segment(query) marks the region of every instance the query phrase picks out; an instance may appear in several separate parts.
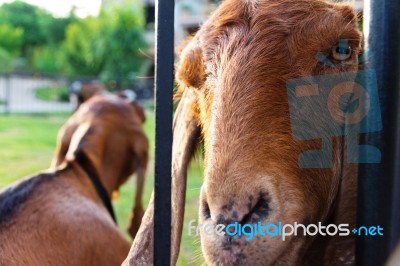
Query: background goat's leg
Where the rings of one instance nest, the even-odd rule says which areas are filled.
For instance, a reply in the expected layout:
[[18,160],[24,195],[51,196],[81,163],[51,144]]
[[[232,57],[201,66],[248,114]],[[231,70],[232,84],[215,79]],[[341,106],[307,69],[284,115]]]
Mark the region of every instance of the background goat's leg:
[[136,194],[134,203],[133,214],[130,225],[129,224],[128,232],[134,239],[136,235],[140,226],[144,212],[142,200],[143,191],[145,179],[145,171],[147,163],[147,161],[143,165],[139,166],[137,170],[136,189]]

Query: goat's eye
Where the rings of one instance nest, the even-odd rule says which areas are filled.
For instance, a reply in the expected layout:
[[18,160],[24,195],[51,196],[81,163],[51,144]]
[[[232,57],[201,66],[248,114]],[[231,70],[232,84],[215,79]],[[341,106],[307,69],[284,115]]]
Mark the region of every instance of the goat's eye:
[[352,54],[352,50],[350,46],[346,47],[341,46],[337,45],[338,46],[333,47],[332,51],[332,55],[334,59],[340,61],[344,61],[350,58]]

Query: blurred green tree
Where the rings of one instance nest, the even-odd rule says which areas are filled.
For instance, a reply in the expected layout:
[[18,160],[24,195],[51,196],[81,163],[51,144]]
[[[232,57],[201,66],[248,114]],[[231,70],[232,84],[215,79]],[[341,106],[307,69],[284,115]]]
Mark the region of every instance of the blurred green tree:
[[146,59],[143,54],[143,52],[147,47],[144,34],[144,13],[141,7],[137,5],[133,5],[129,7],[123,6],[116,6],[108,12],[103,12],[100,17],[101,20],[108,23],[105,36],[106,38],[106,45],[107,55],[105,59],[105,65],[101,75],[102,79],[108,81],[115,80],[118,89],[125,88],[132,84],[138,75],[143,64]]
[[134,82],[145,59],[141,52],[146,48],[146,43],[144,35],[144,22],[143,11],[141,7],[137,5],[132,6],[116,7],[106,10],[102,10],[101,14],[97,17],[88,17],[73,23],[68,26],[66,34],[66,39],[63,45],[63,50],[71,74],[81,75],[100,76],[104,82],[115,81],[117,89],[125,88]]
[[51,46],[38,47],[34,49],[32,68],[36,71],[52,74],[58,73],[63,73],[66,67],[64,55],[57,46],[53,45],[49,45]]
[[66,37],[66,31],[68,26],[73,23],[78,22],[79,18],[75,15],[74,10],[71,10],[68,17],[64,17],[58,18],[53,16],[49,14],[44,15],[40,20],[40,25],[46,40],[46,45],[37,47],[34,48],[32,66],[34,70],[46,73],[63,73],[66,67],[65,55],[60,48]]
[[18,1],[3,4],[0,8],[0,59],[9,70],[15,57],[22,56],[20,62],[26,62],[20,68],[50,73],[66,72],[70,74],[82,76],[100,76],[105,82],[112,81],[117,84],[117,88],[125,88],[134,82],[145,59],[141,52],[146,48],[143,7],[134,0],[130,0],[120,5],[110,6],[101,11],[100,15],[95,17],[78,18],[72,9],[68,17],[56,18],[48,12],[36,6],[24,2]]
[[1,61],[0,67],[0,71],[9,71],[13,69],[15,60],[18,55],[19,55],[22,42],[23,34],[23,30],[20,28],[15,28],[9,25],[5,24],[0,24],[0,63]]
[[66,36],[66,30],[69,25],[73,23],[78,21],[79,19],[75,14],[74,8],[72,9],[67,17],[54,17],[50,14],[43,15],[39,21],[41,31],[44,36],[46,41],[46,45],[52,45],[50,46],[58,45],[64,41]]
[[0,24],[7,24],[13,27],[17,28],[21,28],[24,30],[22,42],[22,56],[27,58],[31,58],[33,51],[33,47],[40,45],[44,45],[46,42],[44,32],[41,28],[40,23],[41,18],[48,15],[48,13],[40,8],[30,4],[24,2],[18,1],[3,4],[0,8]]
[[0,47],[7,51],[8,52],[12,55],[17,55],[19,54],[23,39],[23,34],[24,32],[22,28],[16,28],[10,25],[4,24],[0,24]]
[[[46,11],[36,6],[20,1],[15,1],[10,3],[6,3],[0,6],[0,46],[10,52],[10,47],[14,47],[13,55],[20,54],[29,64],[30,68],[41,71],[48,72],[55,72],[61,68],[54,66],[62,64],[59,62],[53,62],[53,66],[50,67],[51,63],[49,59],[51,54],[55,55],[56,47],[60,45],[65,40],[65,32],[68,25],[78,20],[72,9],[68,17],[56,18]],[[3,38],[4,34],[9,34],[10,30],[15,32],[11,39],[7,38]],[[20,53],[14,53],[18,49]],[[45,58],[39,58],[42,54]],[[19,42],[15,43],[16,37]],[[60,56],[53,57],[55,59]]]
[[106,45],[106,39],[103,32],[105,26],[99,18],[95,17],[87,17],[69,25],[66,31],[66,37],[62,48],[68,65],[68,69],[71,74],[82,75],[99,75],[105,64],[105,57],[107,56]]

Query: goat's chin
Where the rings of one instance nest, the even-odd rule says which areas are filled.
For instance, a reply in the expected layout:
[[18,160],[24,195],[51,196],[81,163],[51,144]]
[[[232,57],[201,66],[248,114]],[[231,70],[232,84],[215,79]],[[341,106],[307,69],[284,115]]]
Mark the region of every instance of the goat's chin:
[[227,237],[223,236],[218,236],[214,237],[208,236],[202,236],[202,249],[207,265],[229,266],[234,265],[252,265],[256,266],[261,265],[272,265],[276,266],[285,265],[301,265],[302,250],[301,248],[304,244],[305,238],[291,238],[284,241],[281,238],[277,237],[258,236],[247,242],[244,237],[233,237],[231,244],[227,244],[229,240],[226,240]]
[[[252,265],[256,266],[261,265],[275,265],[273,266],[283,265],[287,266],[294,265],[301,265],[301,259],[303,256],[306,238],[300,236],[288,236],[284,239],[279,235],[271,236],[265,233],[266,229],[263,230],[265,235],[261,235],[254,233],[257,229],[252,228],[254,236],[252,238],[247,235],[237,235],[230,237],[226,234],[222,236],[215,234],[206,235],[201,230],[201,239],[202,249],[207,265]],[[280,203],[270,200],[271,210],[285,209],[285,212],[276,211],[272,211],[266,219],[253,219],[247,223],[259,226],[259,221],[262,226],[270,225],[276,225],[279,229],[279,224],[293,224],[295,220],[300,222],[305,220],[305,215],[296,208],[293,208],[290,202],[282,202]],[[267,230],[273,234],[279,231],[272,228]],[[207,222],[202,219],[200,219],[203,224]],[[270,191],[273,196],[272,190]]]
[[[230,195],[242,195],[240,200],[234,197],[226,196],[222,190],[218,195],[213,188],[206,183],[202,190],[201,210],[208,209],[208,212],[200,211],[199,222],[204,227],[200,232],[202,249],[207,265],[299,265],[303,254],[306,240],[303,235],[282,237],[282,229],[285,224],[292,225],[296,222],[302,224],[308,224],[309,213],[305,202],[300,200],[302,191],[296,186],[287,184],[283,190],[275,186],[268,176],[254,179],[258,182],[249,183],[246,187],[242,186],[236,191],[230,191]],[[213,234],[205,229],[207,224],[212,224]],[[222,231],[217,229],[218,223],[225,226]],[[207,197],[213,199],[208,201],[208,205],[205,204]],[[253,193],[258,189],[259,193]],[[255,197],[250,195],[260,195]]]

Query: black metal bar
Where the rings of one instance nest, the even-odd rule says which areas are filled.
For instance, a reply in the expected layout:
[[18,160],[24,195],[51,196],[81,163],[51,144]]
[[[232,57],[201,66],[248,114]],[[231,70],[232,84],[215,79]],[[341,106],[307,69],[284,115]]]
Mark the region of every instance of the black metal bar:
[[369,68],[376,70],[379,92],[383,130],[377,133],[369,133],[362,137],[361,141],[375,146],[380,149],[382,155],[381,164],[360,164],[358,203],[358,226],[383,226],[384,237],[358,237],[356,259],[358,265],[383,265],[395,245],[399,241],[400,233],[399,229],[400,221],[400,204],[399,200],[400,188],[399,163],[400,163],[399,114],[400,64],[400,0],[370,0],[370,6],[365,10],[371,10],[364,17],[368,19],[363,22],[367,33],[367,49],[374,54],[368,64]]
[[173,91],[174,45],[174,0],[156,0],[156,60],[155,79],[156,97],[155,101],[156,111],[156,136],[155,159],[155,201],[154,224],[154,265],[158,266],[165,265],[170,265],[171,248],[171,171],[172,149],[172,103]]

